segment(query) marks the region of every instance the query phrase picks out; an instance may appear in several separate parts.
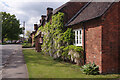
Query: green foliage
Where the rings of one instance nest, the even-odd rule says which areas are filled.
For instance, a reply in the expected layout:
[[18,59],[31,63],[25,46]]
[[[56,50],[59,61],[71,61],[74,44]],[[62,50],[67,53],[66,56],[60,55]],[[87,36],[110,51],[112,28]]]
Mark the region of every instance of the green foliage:
[[73,42],[74,36],[73,32],[71,28],[67,28],[67,29],[63,34],[62,32],[60,36],[62,36],[57,40],[60,41],[61,41],[66,44],[67,43],[68,44],[72,44]]
[[86,74],[89,75],[95,75],[99,74],[99,67],[97,66],[96,65],[93,61],[93,64],[90,63],[85,65],[81,67],[81,71]]
[[71,45],[67,46],[64,50],[73,50],[80,53],[83,51],[83,48],[79,46]]
[[82,56],[83,48],[79,46],[71,45],[70,45],[68,46],[63,49],[64,51],[62,55],[68,55],[69,51],[71,50],[78,53],[82,59]]
[[63,13],[59,13],[53,16],[52,17],[52,23],[48,22],[43,28],[41,25],[40,29],[44,34],[43,42],[42,49],[45,54],[49,54],[51,57],[53,54],[60,53],[61,52],[60,47],[62,43],[62,40],[61,42],[63,33],[65,31],[64,28],[63,20],[64,14]]
[[22,46],[23,48],[27,48],[32,47],[31,43],[23,43]]
[[42,25],[41,27],[39,27],[34,37],[36,37],[42,29]]
[[52,16],[52,23],[49,22],[47,23],[46,24],[43,28],[42,26],[38,29],[38,33],[40,29],[41,33],[42,31],[44,35],[43,40],[42,50],[44,54],[48,54],[48,55],[52,56],[56,55],[58,57],[56,58],[62,57],[66,58],[70,57],[68,54],[69,50],[73,50],[77,52],[79,54],[81,54],[81,50],[82,51],[84,50],[80,47],[77,47],[72,45],[73,43],[74,38],[74,34],[71,28],[67,28],[65,27],[63,22],[64,14],[60,12],[57,14]]
[[28,43],[27,39],[26,41],[25,39],[24,43]]
[[35,47],[35,43],[34,42],[33,47]]
[[19,38],[19,34],[23,33],[22,32],[22,28],[20,28],[20,25],[19,20],[17,20],[15,15],[11,15],[10,13],[2,12],[1,11],[2,15],[2,41],[4,38],[8,38],[10,40],[17,40]]
[[30,37],[31,32],[29,31],[28,32],[27,30],[26,35],[29,39]]
[[[23,49],[24,58],[26,63],[29,75],[29,79],[32,80],[57,80],[57,79],[59,80],[110,80],[108,79],[113,80],[114,77],[115,79],[116,80],[116,78],[120,78],[120,74],[116,74],[100,75],[90,75],[82,74],[82,72],[80,70],[80,66],[74,65],[75,64],[66,63],[61,61],[61,62],[53,60],[53,58],[49,56],[42,55],[42,52],[41,54],[32,49]],[[58,78],[56,79],[48,79],[49,78]],[[42,78],[47,78],[45,79],[40,79]],[[59,77],[61,79],[58,79]],[[69,79],[66,78],[71,78]],[[110,79],[111,78],[113,79]]]

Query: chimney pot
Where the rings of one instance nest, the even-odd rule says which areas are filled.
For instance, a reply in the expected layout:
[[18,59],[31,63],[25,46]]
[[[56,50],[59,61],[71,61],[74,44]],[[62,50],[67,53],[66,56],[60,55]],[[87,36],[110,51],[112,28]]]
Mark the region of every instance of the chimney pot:
[[42,15],[41,17],[41,21],[43,21],[46,17],[46,15]]
[[40,22],[41,24],[41,20],[40,18]]
[[48,7],[47,10],[53,10],[53,8]]
[[41,18],[41,25],[44,26],[45,24],[46,19],[46,15],[42,15]]
[[47,16],[52,13],[53,13],[53,8],[48,7],[47,10]]
[[38,25],[36,24],[34,24],[34,30],[37,31],[38,27]]

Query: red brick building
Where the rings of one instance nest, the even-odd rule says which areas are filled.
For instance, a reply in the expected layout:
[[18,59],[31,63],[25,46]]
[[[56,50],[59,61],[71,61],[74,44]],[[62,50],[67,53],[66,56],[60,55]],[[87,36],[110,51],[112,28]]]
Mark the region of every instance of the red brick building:
[[[42,15],[41,18],[39,26],[38,24],[36,24],[34,25],[35,35],[36,33],[35,37],[34,41],[35,39],[35,48],[37,52],[40,52],[41,48],[42,42],[41,32],[38,31],[38,28],[42,26],[45,26],[46,23],[50,21],[51,23],[52,15],[58,14],[56,13],[61,12],[63,12],[65,15],[64,20],[64,24],[65,24],[78,12],[80,8],[84,6],[86,3],[76,2],[68,2],[64,4],[58,8],[53,11],[53,8],[49,8],[48,6],[47,11],[47,15]],[[34,42],[31,43],[34,44]],[[70,9],[71,7],[71,11]],[[33,39],[32,40],[33,42]]]
[[33,32],[29,35],[31,35],[31,41],[33,47],[35,44],[35,42],[34,37],[36,32],[35,31],[31,31]]
[[53,12],[53,8],[47,8],[47,17],[46,15],[42,15],[41,18],[39,26],[38,24],[34,25],[36,32],[36,34],[34,38],[35,38],[35,48],[37,52],[40,52],[41,50],[41,46],[43,42],[43,38],[42,33],[39,29],[39,27],[43,26],[44,27],[47,21],[48,22],[51,20]]
[[120,1],[119,3],[101,2],[100,3],[96,2],[89,2],[82,8],[79,11],[66,25],[72,28],[75,32],[75,45],[78,46],[83,46],[84,50],[84,58],[86,63],[93,62],[98,65],[101,73],[119,73],[120,71],[120,35],[120,17],[119,19],[120,13]]
[[[120,2],[116,2],[112,3],[108,2],[85,2],[87,3],[79,2],[67,2],[52,12],[53,9],[49,8],[47,8],[47,15],[45,18],[41,18],[40,23],[41,24],[37,27],[39,28],[42,24],[44,26],[46,22],[52,21],[51,20],[51,16],[58,13],[58,12],[62,12],[65,14],[64,21],[65,26],[68,27],[72,28],[75,33],[75,41],[74,45],[78,46],[82,46],[84,49],[84,63],[88,63],[91,62],[91,63],[95,62],[95,64],[99,66],[100,73],[119,73],[120,71],[120,31],[120,18],[119,20],[120,12]],[[36,46],[36,50],[39,52],[41,48],[42,41],[41,32],[39,32],[39,33],[36,37],[35,42]]]

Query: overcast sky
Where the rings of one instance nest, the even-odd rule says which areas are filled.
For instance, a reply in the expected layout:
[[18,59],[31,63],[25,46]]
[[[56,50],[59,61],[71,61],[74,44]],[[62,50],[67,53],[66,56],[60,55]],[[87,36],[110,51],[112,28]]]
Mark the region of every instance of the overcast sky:
[[31,31],[33,30],[33,25],[34,23],[38,23],[40,19],[42,14],[46,14],[46,8],[48,7],[52,7],[54,9],[58,8],[60,6],[66,2],[70,0],[0,0],[0,11],[9,12],[7,13],[15,14],[18,20],[19,18],[21,26],[23,25],[23,21],[27,22],[26,23],[26,27],[25,25],[26,31],[28,30]]

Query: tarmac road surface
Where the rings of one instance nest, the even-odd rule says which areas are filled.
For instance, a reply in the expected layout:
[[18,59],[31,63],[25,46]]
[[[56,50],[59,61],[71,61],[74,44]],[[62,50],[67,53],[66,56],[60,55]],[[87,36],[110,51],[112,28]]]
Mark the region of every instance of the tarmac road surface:
[[[1,60],[0,61],[2,61],[0,64],[0,65],[2,68],[2,70],[0,70],[1,74],[2,72],[2,77],[3,79],[8,78],[12,78],[10,79],[15,78],[13,79],[24,78],[26,80],[28,80],[28,74],[26,65],[24,59],[22,51],[22,46],[20,45],[0,45],[0,58]],[[2,51],[2,54],[1,53]],[[2,59],[1,57],[2,56]]]

